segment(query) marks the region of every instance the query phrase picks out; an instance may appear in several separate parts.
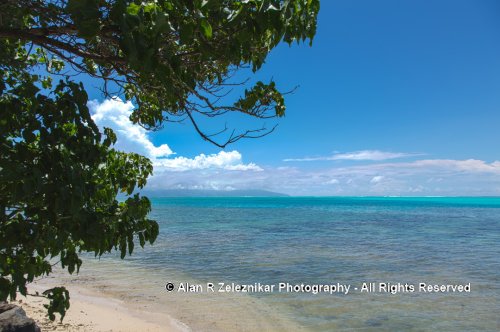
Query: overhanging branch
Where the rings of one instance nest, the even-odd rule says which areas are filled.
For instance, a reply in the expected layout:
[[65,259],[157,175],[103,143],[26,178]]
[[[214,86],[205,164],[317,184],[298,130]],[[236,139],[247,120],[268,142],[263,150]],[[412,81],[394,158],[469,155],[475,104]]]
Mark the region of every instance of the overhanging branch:
[[15,29],[0,29],[0,38],[7,39],[15,39],[34,42],[33,43],[43,47],[51,46],[59,48],[65,51],[80,57],[100,61],[107,61],[122,64],[126,64],[126,60],[124,58],[116,56],[105,56],[89,52],[56,39],[48,37],[44,35],[40,35],[38,30],[34,33],[29,32],[36,29],[27,30]]

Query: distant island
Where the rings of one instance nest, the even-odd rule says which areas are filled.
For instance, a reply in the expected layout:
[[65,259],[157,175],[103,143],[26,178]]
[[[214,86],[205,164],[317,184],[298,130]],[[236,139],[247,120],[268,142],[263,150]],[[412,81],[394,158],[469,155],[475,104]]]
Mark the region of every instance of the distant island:
[[142,191],[142,194],[152,197],[249,197],[286,197],[290,195],[264,190],[208,190],[186,189],[163,189],[161,190],[146,190]]

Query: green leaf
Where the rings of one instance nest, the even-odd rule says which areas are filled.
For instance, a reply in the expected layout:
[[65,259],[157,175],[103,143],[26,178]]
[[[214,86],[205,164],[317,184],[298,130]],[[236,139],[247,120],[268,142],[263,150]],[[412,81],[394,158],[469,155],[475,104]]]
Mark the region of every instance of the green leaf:
[[50,320],[53,321],[56,319],[54,313],[59,313],[61,317],[60,319],[61,323],[65,316],[66,312],[70,306],[69,300],[70,300],[69,292],[63,287],[54,287],[43,292],[43,294],[50,300],[49,304],[44,304],[44,307],[48,309],[48,315]]
[[141,6],[136,4],[133,2],[132,2],[127,6],[126,12],[130,15],[138,15],[139,12],[141,8]]
[[212,38],[212,28],[208,21],[206,20],[201,20],[200,25],[201,25],[202,31],[205,37],[209,39]]

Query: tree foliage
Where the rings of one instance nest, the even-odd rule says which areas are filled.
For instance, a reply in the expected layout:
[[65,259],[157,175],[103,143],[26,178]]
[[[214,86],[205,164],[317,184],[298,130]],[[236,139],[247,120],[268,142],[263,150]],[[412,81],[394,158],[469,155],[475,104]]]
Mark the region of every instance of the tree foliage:
[[[320,0],[162,0],[142,1],[120,0],[4,0],[0,4],[0,299],[27,293],[26,285],[37,277],[50,274],[52,267],[49,259],[57,257],[62,267],[72,273],[81,267],[81,252],[91,252],[98,256],[116,249],[120,250],[122,258],[133,251],[135,240],[141,245],[154,241],[158,233],[158,224],[146,217],[151,208],[149,200],[133,192],[142,187],[153,170],[149,159],[136,154],[117,151],[112,147],[117,138],[108,127],[101,133],[93,121],[87,106],[88,97],[83,85],[75,81],[79,73],[101,80],[104,96],[123,95],[137,105],[130,120],[149,129],[159,129],[165,121],[190,121],[203,138],[221,147],[245,137],[260,137],[274,128],[248,129],[238,133],[230,130],[221,142],[198,126],[199,116],[213,117],[232,112],[262,119],[283,116],[285,112],[284,98],[273,80],[267,83],[259,81],[234,100],[228,100],[227,95],[235,84],[231,78],[239,68],[249,67],[255,72],[261,67],[270,51],[282,41],[288,43],[313,40]],[[64,317],[70,295],[62,288],[57,287],[44,293],[51,300],[48,306],[50,318],[58,311]],[[120,192],[127,196],[122,202],[116,199]]]

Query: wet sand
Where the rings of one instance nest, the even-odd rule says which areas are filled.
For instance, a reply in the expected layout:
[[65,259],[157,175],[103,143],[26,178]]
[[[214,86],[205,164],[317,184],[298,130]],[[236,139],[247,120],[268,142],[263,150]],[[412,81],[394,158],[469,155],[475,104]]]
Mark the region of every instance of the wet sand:
[[150,276],[145,275],[141,278],[137,270],[126,268],[117,264],[113,268],[106,264],[99,264],[99,268],[93,268],[72,276],[58,272],[28,285],[29,294],[40,293],[49,288],[57,286],[65,286],[70,292],[70,307],[63,322],[59,324],[59,314],[54,322],[49,321],[43,304],[48,302],[45,298],[33,296],[25,297],[19,294],[17,301],[25,310],[29,316],[36,320],[43,331],[158,331],[175,332],[198,331],[303,331],[303,328],[266,303],[245,294],[223,294],[168,292],[158,284],[154,284]]

